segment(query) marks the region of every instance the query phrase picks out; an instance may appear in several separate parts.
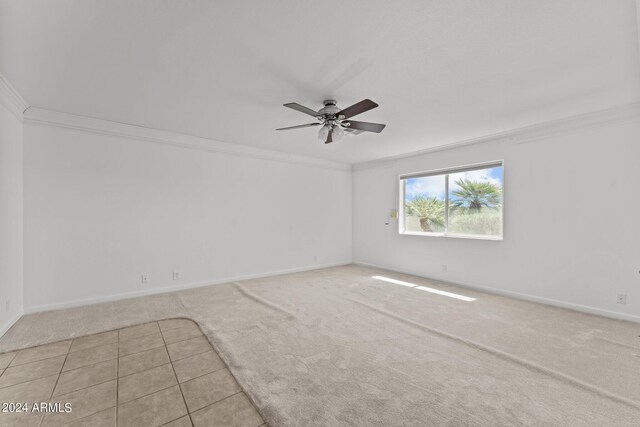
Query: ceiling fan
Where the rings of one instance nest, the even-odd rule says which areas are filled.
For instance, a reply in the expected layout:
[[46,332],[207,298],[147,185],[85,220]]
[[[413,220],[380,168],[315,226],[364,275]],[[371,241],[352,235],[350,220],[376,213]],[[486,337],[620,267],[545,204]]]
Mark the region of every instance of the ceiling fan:
[[311,109],[296,103],[288,103],[283,105],[314,117],[318,120],[318,122],[276,129],[277,130],[286,130],[317,126],[322,126],[318,133],[318,138],[325,141],[325,144],[340,140],[345,133],[352,134],[359,134],[365,131],[379,133],[387,126],[383,124],[347,120],[354,116],[378,107],[378,104],[368,99],[366,99],[344,109],[338,108],[336,100],[324,100],[324,107],[317,112]]

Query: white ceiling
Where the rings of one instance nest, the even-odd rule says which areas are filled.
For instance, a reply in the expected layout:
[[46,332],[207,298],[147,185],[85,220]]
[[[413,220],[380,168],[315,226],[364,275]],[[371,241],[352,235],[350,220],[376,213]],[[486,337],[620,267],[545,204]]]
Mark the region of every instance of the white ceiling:
[[[506,0],[326,1],[97,0],[69,1],[0,0],[0,70],[31,105],[60,111],[348,163],[368,161],[640,100],[640,70],[635,0]],[[368,97],[381,106],[354,119],[388,124],[380,135],[366,133],[326,146],[315,138],[317,128],[278,132],[274,128],[312,122],[310,117],[281,106],[294,101],[316,109],[330,96],[344,107]]]

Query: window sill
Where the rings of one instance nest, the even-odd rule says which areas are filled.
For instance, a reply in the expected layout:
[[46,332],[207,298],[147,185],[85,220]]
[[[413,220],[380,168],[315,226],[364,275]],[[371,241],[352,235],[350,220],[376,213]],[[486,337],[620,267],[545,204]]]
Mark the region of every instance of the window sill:
[[487,236],[479,235],[470,235],[456,234],[436,233],[414,232],[399,232],[399,235],[417,236],[430,237],[437,237],[459,239],[481,240],[502,241],[504,236],[485,235]]

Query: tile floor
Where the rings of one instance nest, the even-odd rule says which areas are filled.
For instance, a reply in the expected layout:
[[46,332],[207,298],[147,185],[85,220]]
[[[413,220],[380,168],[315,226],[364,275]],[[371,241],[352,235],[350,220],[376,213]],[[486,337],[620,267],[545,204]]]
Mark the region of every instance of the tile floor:
[[[195,323],[187,319],[168,319],[26,349],[0,355],[0,404],[27,403],[28,412],[3,412],[12,408],[0,408],[0,426],[116,426],[237,426],[256,427],[265,425],[263,420],[216,352]],[[60,411],[32,411],[35,402],[59,404]],[[65,404],[71,404],[71,412],[64,412]]]

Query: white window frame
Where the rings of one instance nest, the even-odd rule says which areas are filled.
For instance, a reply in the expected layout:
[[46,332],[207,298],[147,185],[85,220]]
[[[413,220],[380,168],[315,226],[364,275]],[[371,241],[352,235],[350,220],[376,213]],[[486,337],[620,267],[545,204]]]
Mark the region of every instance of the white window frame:
[[[399,235],[438,237],[461,239],[492,240],[497,241],[504,240],[505,194],[504,190],[505,186],[504,175],[505,168],[504,159],[486,162],[466,165],[426,171],[420,172],[409,173],[398,175],[398,231]],[[491,168],[492,167],[502,167],[502,206],[501,225],[502,235],[496,235],[454,234],[448,232],[449,202],[449,174],[474,170]],[[418,178],[430,176],[438,176],[445,175],[445,232],[427,232],[405,231],[405,180],[409,178]]]

